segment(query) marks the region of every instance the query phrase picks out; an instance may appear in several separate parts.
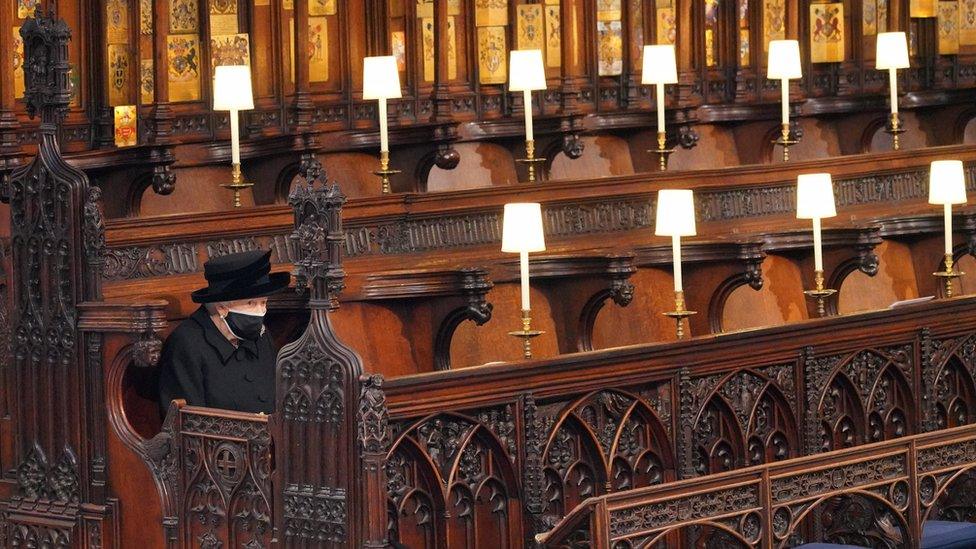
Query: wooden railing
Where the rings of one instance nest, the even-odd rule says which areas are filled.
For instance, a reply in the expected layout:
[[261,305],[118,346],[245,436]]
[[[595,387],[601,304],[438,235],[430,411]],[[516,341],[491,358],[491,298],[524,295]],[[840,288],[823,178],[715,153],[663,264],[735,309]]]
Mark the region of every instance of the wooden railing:
[[[407,546],[432,547],[466,533],[467,523],[457,517],[470,507],[472,517],[505,511],[498,502],[508,501],[512,510],[501,533],[512,542],[549,527],[588,497],[879,441],[972,422],[975,324],[968,321],[976,300],[966,298],[903,309],[806,322],[778,328],[697,339],[693,342],[633,347],[580,354],[520,365],[503,364],[389,380],[385,386],[395,439],[388,455],[391,505],[398,512],[397,533]],[[483,494],[478,490],[490,483],[494,488]]]
[[960,516],[960,504],[972,496],[965,493],[976,479],[976,426],[973,425],[758,466],[731,472],[590,498],[578,506],[550,532],[537,537],[546,548],[593,547],[730,547],[783,548],[816,541],[871,547],[919,547],[925,520],[967,520],[972,512]]

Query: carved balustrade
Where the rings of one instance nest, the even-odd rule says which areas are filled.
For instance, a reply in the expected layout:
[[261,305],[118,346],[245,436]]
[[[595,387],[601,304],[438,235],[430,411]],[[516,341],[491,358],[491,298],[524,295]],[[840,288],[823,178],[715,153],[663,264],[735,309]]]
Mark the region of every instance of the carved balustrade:
[[976,427],[970,426],[901,438],[881,443],[762,465],[731,472],[595,497],[581,504],[552,531],[540,537],[543,548],[606,547],[617,549],[636,547],[658,548],[679,546],[745,548],[774,548],[791,547],[817,541],[869,547],[917,547],[925,520],[966,521],[972,519],[970,490],[976,475]]
[[387,459],[391,536],[412,547],[450,546],[459,539],[481,539],[478,532],[516,544],[546,530],[589,497],[709,475],[971,423],[975,403],[976,323],[967,319],[976,301],[966,298],[903,309],[806,322],[790,326],[697,339],[692,343],[643,346],[565,356],[518,366],[500,365],[387,380],[387,394],[393,440]]

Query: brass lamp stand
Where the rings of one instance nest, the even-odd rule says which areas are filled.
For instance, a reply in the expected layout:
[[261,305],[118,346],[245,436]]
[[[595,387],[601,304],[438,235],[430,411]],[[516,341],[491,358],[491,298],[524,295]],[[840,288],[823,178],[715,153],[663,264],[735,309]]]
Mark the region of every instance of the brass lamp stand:
[[942,279],[945,298],[951,298],[953,295],[953,279],[958,278],[964,275],[964,272],[954,270],[954,263],[952,254],[944,254],[944,270],[942,271],[933,273],[933,275]]
[[380,156],[380,169],[373,172],[373,174],[380,177],[382,185],[382,194],[390,194],[391,192],[390,176],[401,173],[401,170],[390,169],[389,164],[389,151],[381,151]]
[[253,183],[245,182],[242,175],[240,164],[232,164],[232,182],[228,184],[220,184],[223,187],[234,191],[234,207],[239,209],[242,205],[241,200],[241,191],[253,186]]
[[826,317],[826,300],[838,291],[834,289],[825,288],[824,272],[818,269],[815,273],[815,289],[803,291],[808,298],[815,299],[817,303],[817,311],[820,317]]
[[527,182],[532,183],[536,182],[536,165],[545,161],[545,158],[536,158],[534,140],[526,140],[526,157],[524,158],[516,159],[516,162],[526,164],[527,170]]
[[646,152],[657,154],[659,157],[659,170],[663,172],[667,170],[669,156],[674,152],[674,149],[670,149],[666,148],[666,132],[657,132],[657,142],[658,148],[654,150],[650,150]]
[[529,310],[521,310],[522,330],[509,332],[508,335],[523,339],[523,355],[525,359],[532,359],[531,342],[532,339],[546,333],[543,331],[531,329],[531,319]]
[[905,132],[906,130],[900,126],[900,122],[898,113],[890,113],[889,124],[885,131],[891,135],[893,140],[893,150],[897,151],[900,150],[900,144],[899,135]]
[[790,124],[781,124],[781,136],[772,143],[782,147],[783,147],[783,158],[784,162],[789,162],[789,147],[798,143],[798,141],[790,139]]
[[675,291],[675,310],[663,313],[666,316],[675,320],[676,324],[676,335],[679,340],[684,339],[684,329],[683,324],[685,319],[698,313],[695,311],[690,311],[686,309],[683,291]]

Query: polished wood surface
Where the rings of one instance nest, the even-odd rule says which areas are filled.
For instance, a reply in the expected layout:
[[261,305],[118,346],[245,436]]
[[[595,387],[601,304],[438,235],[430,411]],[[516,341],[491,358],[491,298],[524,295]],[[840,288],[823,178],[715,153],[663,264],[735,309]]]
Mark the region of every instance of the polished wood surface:
[[[904,152],[885,152],[883,81],[871,68],[870,37],[852,23],[841,63],[804,65],[808,78],[793,84],[797,144],[790,164],[776,161],[774,91],[763,78],[760,6],[722,4],[714,20],[696,3],[674,0],[681,83],[668,91],[676,172],[651,173],[649,107],[636,64],[643,37],[657,37],[658,2],[624,2],[619,12],[579,0],[507,3],[505,10],[477,15],[472,2],[284,2],[239,6],[233,3],[127,2],[60,3],[57,17],[23,18],[11,2],[0,7],[0,25],[25,27],[25,100],[15,100],[11,71],[0,71],[0,188],[10,228],[3,227],[0,350],[0,545],[18,547],[388,547],[522,547],[556,526],[555,541],[599,502],[701,494],[721,484],[860,473],[853,460],[914,461],[886,478],[883,494],[908,521],[876,535],[918,534],[923,513],[969,521],[965,493],[948,475],[969,465],[970,431],[950,429],[976,422],[976,300],[965,277],[949,299],[933,275],[941,259],[942,217],[926,203],[928,162],[953,156],[973,165],[970,74],[956,66],[973,53],[939,56],[934,22],[911,19],[905,2],[890,2],[886,27],[914,29],[916,65],[906,73]],[[173,404],[161,419],[154,385],[162,339],[193,309],[187,294],[201,284],[206,259],[258,247],[273,249],[275,269],[294,272],[294,289],[269,304],[268,325],[281,348],[276,370],[276,412],[269,417]],[[259,107],[245,116],[245,173],[258,183],[237,210],[213,187],[224,177],[226,117],[210,113],[209,78],[201,77],[198,97],[182,102],[187,83],[169,75],[169,42],[199,37],[200,74],[209,74],[214,30],[234,24],[248,34]],[[549,71],[550,92],[538,94],[539,151],[546,156],[544,182],[518,185],[522,104],[482,73],[478,29],[498,27],[511,39],[535,6],[556,11],[564,22]],[[360,58],[390,49],[395,31],[406,39],[405,96],[395,107],[395,195],[375,197],[373,104],[358,97]],[[516,199],[543,202],[549,249],[531,261],[535,360],[519,358],[516,259],[499,251],[501,206]],[[660,314],[673,307],[670,246],[652,235],[656,191],[674,185],[696,190],[699,235],[684,244],[689,338],[677,342],[673,322]],[[835,177],[839,216],[825,224],[826,283],[840,292],[825,303],[825,319],[802,293],[813,285],[810,227],[794,219],[796,175],[829,168]],[[134,78],[121,91],[143,121],[137,147],[112,146],[108,51],[135,33],[131,59],[152,62],[153,100],[138,101]],[[768,506],[736,504],[745,545],[766,543],[783,524],[814,539],[849,539],[841,528],[812,529]],[[953,252],[957,263],[976,273],[976,213],[958,209]],[[804,36],[810,7],[787,0],[784,35]],[[616,21],[621,27],[620,75],[592,46],[611,38]],[[710,531],[691,544],[665,532],[667,544],[719,546],[729,539]],[[824,504],[817,520],[848,514],[844,501]],[[935,469],[925,469],[929,446],[952,453]],[[930,302],[889,309],[891,301],[934,295]],[[864,21],[857,2],[843,2],[851,21]],[[111,15],[127,4],[125,33]],[[748,52],[737,47],[735,35],[752,39]],[[154,10],[144,34],[142,6]],[[427,43],[436,62],[418,54]]]
[[866,446],[778,462],[746,469],[588,499],[550,532],[537,538],[545,548],[641,546],[646,547],[699,546],[714,547],[781,547],[813,542],[868,545],[877,543],[919,548],[925,521],[957,521],[966,484],[971,482],[976,455],[972,450],[976,428],[968,426]]

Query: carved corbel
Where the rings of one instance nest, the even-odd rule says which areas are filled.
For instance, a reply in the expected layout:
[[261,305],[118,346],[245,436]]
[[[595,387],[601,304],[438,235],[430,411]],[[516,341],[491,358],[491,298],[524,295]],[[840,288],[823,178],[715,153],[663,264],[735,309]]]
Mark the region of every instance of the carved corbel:
[[722,322],[725,306],[729,297],[737,288],[747,285],[755,291],[760,291],[763,286],[762,264],[765,254],[761,254],[756,257],[747,259],[744,265],[744,271],[731,276],[721,283],[713,295],[709,305],[709,325],[712,333],[720,333],[724,331]]
[[447,370],[451,369],[450,349],[453,336],[457,328],[462,322],[470,320],[480,327],[490,320],[493,308],[492,304],[487,301],[487,294],[494,284],[488,280],[486,271],[482,269],[462,269],[460,284],[461,293],[466,305],[455,309],[449,313],[440,324],[436,332],[434,348],[434,366],[436,370]]
[[140,339],[133,344],[132,355],[133,364],[138,367],[143,368],[151,368],[156,366],[159,360],[163,343],[155,331],[145,331],[140,337]]
[[171,166],[175,162],[175,158],[170,147],[152,147],[149,152],[152,169],[151,184],[155,193],[165,196],[170,194],[174,191],[176,182],[176,175],[172,170]]
[[578,132],[563,135],[561,146],[562,151],[569,159],[577,159],[582,156],[585,146]]
[[609,280],[608,286],[594,294],[584,305],[581,312],[579,322],[579,339],[577,346],[580,351],[588,351],[593,349],[592,336],[597,316],[608,300],[621,307],[626,307],[633,301],[635,286],[628,280],[636,271],[633,255],[609,258],[605,273]]
[[438,144],[436,149],[429,152],[420,159],[414,173],[415,179],[421,187],[419,192],[425,192],[427,188],[427,184],[430,172],[435,166],[444,170],[452,170],[457,167],[460,161],[460,153],[454,148],[452,142]]
[[678,127],[677,143],[684,149],[689,150],[696,146],[700,138],[699,134],[694,128],[694,127],[688,124],[684,124]]

